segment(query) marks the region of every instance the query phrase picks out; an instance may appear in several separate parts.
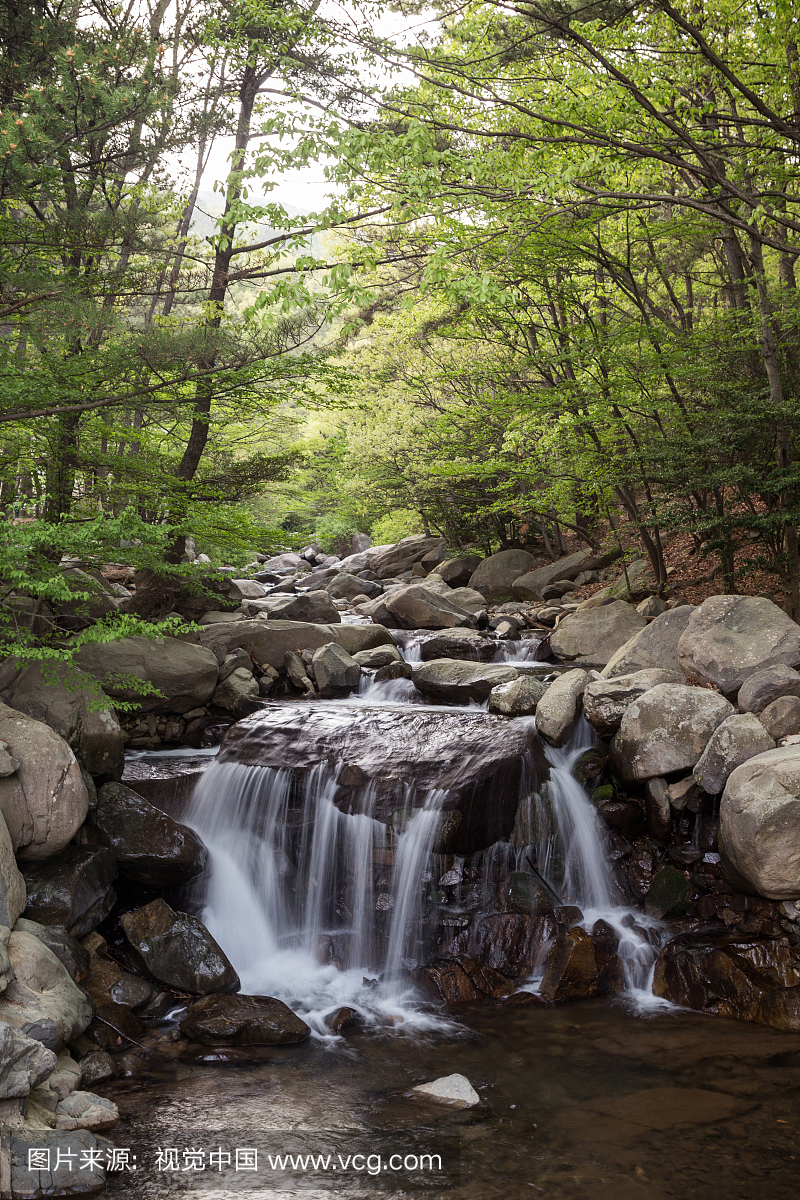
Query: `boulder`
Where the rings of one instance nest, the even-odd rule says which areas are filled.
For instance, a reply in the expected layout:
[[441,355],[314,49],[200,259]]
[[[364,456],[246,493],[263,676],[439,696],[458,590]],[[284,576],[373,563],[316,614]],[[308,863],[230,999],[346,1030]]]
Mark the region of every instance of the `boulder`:
[[800,627],[767,598],[733,595],[717,595],[709,598],[692,613],[678,646],[679,663],[687,676],[715,686],[725,695],[735,695],[752,674],[767,667],[781,665],[794,667],[800,664]]
[[356,652],[352,657],[363,669],[377,669],[395,662],[403,662],[402,656],[396,646],[388,645]]
[[653,778],[648,781],[645,788],[645,813],[647,834],[659,841],[667,841],[669,837],[671,828],[671,805],[666,780],[659,778]]
[[472,1107],[480,1102],[480,1097],[466,1077],[459,1074],[452,1074],[427,1083],[417,1085],[411,1089],[412,1093],[421,1097],[443,1103],[455,1108],[467,1108]]
[[741,712],[761,713],[772,702],[782,697],[793,696],[800,696],[800,672],[785,666],[779,665],[757,670],[748,677],[738,693],[737,703]]
[[720,808],[719,846],[724,873],[736,887],[777,900],[800,897],[800,746],[792,745],[774,749],[751,758],[732,772],[727,781]]
[[617,650],[607,662],[601,673],[605,678],[613,678],[646,669],[659,668],[683,675],[678,658],[678,643],[694,610],[692,606],[685,605],[679,608],[664,613],[654,619]]
[[[0,699],[14,709],[46,724],[66,741],[92,776],[117,779],[121,776],[124,765],[124,737],[117,718],[97,681],[81,671],[66,664],[56,662],[48,665],[37,663],[19,670],[8,685],[0,691]],[[98,711],[98,702],[104,706]]]
[[415,585],[391,593],[384,597],[385,606],[400,628],[411,629],[439,629],[475,625],[475,616],[458,606],[443,595],[423,585]]
[[39,939],[24,931],[12,931],[8,943],[8,953],[14,968],[15,977],[0,998],[0,1029],[4,1022],[56,1052],[86,1029],[94,1015],[92,1003],[73,981],[60,961]]
[[[100,1192],[105,1186],[108,1143],[88,1130],[82,1129],[70,1132],[46,1128],[33,1128],[21,1127],[10,1130],[10,1154],[7,1161],[10,1169],[10,1194],[21,1200],[40,1200],[44,1197],[64,1197]],[[28,1168],[29,1153],[36,1150],[45,1151],[50,1167],[36,1172],[34,1180]],[[90,1160],[96,1164],[91,1171],[77,1164]]]
[[598,608],[574,612],[563,619],[550,637],[550,650],[556,658],[607,664],[617,650],[627,642],[638,632],[646,627],[646,620],[630,605],[624,601],[619,600]]
[[496,685],[489,694],[489,711],[510,717],[527,716],[533,715],[540,700],[547,690],[548,685],[530,676],[523,675],[504,683]]
[[58,1057],[53,1071],[31,1096],[31,1100],[49,1112],[55,1112],[59,1104],[76,1090],[80,1086],[81,1078],[81,1067],[72,1057],[69,1051],[63,1051]]
[[122,876],[136,882],[156,886],[168,886],[186,883],[204,871],[207,861],[207,850],[194,832],[155,807],[136,792],[121,784],[105,784],[98,792],[98,803],[87,824],[87,834],[90,839],[109,848]]
[[494,642],[486,640],[478,630],[457,627],[422,641],[419,648],[421,659],[427,661],[440,658],[461,659],[469,661],[493,661],[496,646]]
[[518,598],[513,591],[514,582],[532,569],[535,559],[525,551],[512,549],[498,552],[484,559],[476,569],[469,581],[469,587],[483,595],[486,601],[493,603],[508,601]]
[[517,599],[540,601],[544,599],[543,590],[557,581],[574,581],[580,573],[587,569],[586,564],[594,561],[593,553],[589,550],[583,550],[540,567],[522,572],[512,583],[513,597]]
[[67,932],[63,925],[46,926],[25,918],[19,917],[14,927],[15,932],[26,932],[37,938],[50,950],[63,965],[74,982],[82,984],[88,975],[90,964],[89,953],[80,942]]
[[545,973],[540,988],[540,994],[547,999],[557,1001],[587,998],[599,994],[594,943],[588,933],[578,925],[559,934],[549,952]]
[[26,860],[43,859],[58,853],[69,842],[85,819],[89,801],[87,790],[74,753],[63,739],[46,725],[0,703],[0,740],[6,743],[11,754],[21,765],[14,775],[0,778],[0,813],[4,816],[16,856]]
[[0,811],[0,926],[10,929],[24,910],[26,902],[25,882],[14,857],[14,849],[9,832],[2,814]]
[[281,672],[285,671],[285,653],[312,650],[335,641],[351,654],[385,644],[394,645],[391,636],[383,627],[363,625],[320,625],[297,621],[255,619],[211,626],[200,634],[201,643],[206,647],[218,642],[224,646],[226,655],[239,646],[250,652],[261,665],[268,665]]
[[314,623],[315,624],[335,624],[341,622],[341,616],[328,590],[306,592],[295,595],[288,595],[273,604],[270,609],[270,620],[277,620]]
[[197,917],[173,911],[163,899],[157,899],[144,907],[120,917],[122,928],[131,946],[149,972],[159,981],[169,987],[194,994],[237,991],[240,985],[238,975],[213,937]]
[[658,684],[628,706],[623,715],[620,727],[611,744],[611,760],[627,782],[648,779],[694,768],[714,731],[723,720],[734,712],[733,706],[717,693],[701,688],[678,684]]
[[636,605],[636,611],[646,618],[651,619],[663,614],[667,609],[667,603],[657,595],[651,595]]
[[361,668],[354,658],[335,642],[315,649],[312,659],[312,669],[319,693],[323,698],[336,696],[358,688],[361,676]]
[[473,588],[465,586],[451,589],[447,597],[451,603],[476,617],[486,611],[486,602],[482,595]]
[[385,549],[373,548],[377,553],[368,550],[369,557],[367,565],[382,579],[397,576],[410,569],[433,551],[443,551],[446,545],[445,540],[420,534],[407,537],[396,544]]
[[729,776],[738,767],[755,756],[775,748],[775,742],[759,719],[752,713],[733,714],[726,718],[714,731],[701,757],[695,766],[693,774],[698,784],[706,793],[715,794],[722,792]]
[[[217,684],[218,664],[215,655],[203,645],[197,645],[174,638],[156,638],[132,637],[109,643],[84,645],[77,654],[79,666],[100,680],[104,690],[115,699],[136,702],[140,711],[158,713],[183,713],[207,704]],[[151,684],[161,693],[161,697],[143,696],[126,682],[125,676],[132,676]],[[223,626],[217,625],[209,628],[218,630]]]
[[384,552],[394,548],[394,544],[383,544],[376,546],[371,546],[365,550],[348,555],[337,562],[337,570],[353,574],[357,574],[366,569],[370,569],[375,558]]
[[240,1046],[296,1044],[307,1039],[311,1032],[308,1025],[280,1000],[269,997],[236,994],[205,996],[193,1004],[181,1021],[181,1031],[193,1041],[208,1045],[233,1045]]
[[81,1091],[74,1091],[56,1106],[56,1128],[62,1130],[84,1130],[95,1131],[110,1128],[119,1120],[119,1112],[117,1107],[112,1101],[89,1092]]
[[692,889],[689,879],[672,865],[664,865],[653,876],[645,900],[645,910],[649,916],[658,919],[679,917],[685,913]]
[[483,560],[483,556],[479,554],[467,554],[443,561],[432,568],[431,574],[440,576],[444,582],[454,589],[467,586],[472,576]]
[[329,628],[333,641],[340,646],[349,654],[354,655],[359,652],[385,646],[394,647],[394,641],[386,629],[380,626],[341,624]]
[[51,1075],[56,1066],[57,1056],[52,1050],[45,1047],[42,1042],[29,1037],[13,1026],[0,1021],[0,1100],[24,1097]]
[[518,679],[519,672],[512,666],[473,663],[457,660],[440,659],[430,661],[414,668],[412,677],[414,684],[423,695],[439,700],[456,704],[466,703],[470,700],[485,701],[495,686]]
[[237,700],[242,699],[254,699],[259,697],[260,691],[258,682],[249,668],[237,667],[216,687],[211,698],[211,704],[230,712],[234,712]]
[[454,954],[469,952],[478,958],[483,967],[501,972],[506,977],[519,979],[529,977],[536,966],[540,964],[545,946],[556,936],[557,928],[551,914],[532,915],[506,911],[478,917],[473,927],[460,930],[448,947],[448,952]]
[[353,600],[360,595],[364,595],[371,599],[381,594],[383,590],[380,584],[344,572],[335,576],[325,585],[325,589],[333,599]]
[[580,700],[591,677],[583,670],[577,669],[562,673],[549,687],[546,693],[538,702],[536,713],[536,727],[541,736],[552,745],[558,747],[565,745],[569,738],[578,715]]
[[227,591],[227,596],[231,601],[240,602],[244,600],[254,600],[262,598],[266,595],[266,589],[263,584],[252,579],[230,579]]
[[45,925],[62,925],[72,937],[79,939],[88,935],[109,913],[116,899],[112,885],[117,876],[117,868],[111,851],[103,846],[89,846],[70,844],[59,855],[42,862],[23,863],[27,896],[26,919]]
[[758,719],[766,731],[773,739],[777,740],[800,733],[800,697],[792,695],[781,697],[773,701],[764,708],[759,715]]
[[669,683],[682,683],[684,678],[681,673],[651,668],[611,679],[602,679],[589,683],[583,695],[584,714],[587,720],[601,737],[610,738],[618,729],[625,711],[632,702],[658,684]]

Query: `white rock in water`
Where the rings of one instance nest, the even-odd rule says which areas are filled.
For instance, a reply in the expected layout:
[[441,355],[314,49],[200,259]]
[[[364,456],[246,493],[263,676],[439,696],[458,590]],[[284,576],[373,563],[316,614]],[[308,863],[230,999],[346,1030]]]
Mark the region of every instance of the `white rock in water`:
[[453,1074],[427,1083],[416,1086],[411,1090],[421,1095],[445,1102],[461,1108],[471,1107],[480,1102],[480,1098],[466,1077],[460,1074]]

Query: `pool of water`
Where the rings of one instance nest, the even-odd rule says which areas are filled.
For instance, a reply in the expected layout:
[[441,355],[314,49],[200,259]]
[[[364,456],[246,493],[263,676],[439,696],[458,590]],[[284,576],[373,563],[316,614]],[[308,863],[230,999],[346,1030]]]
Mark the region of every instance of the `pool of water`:
[[[148,1198],[260,1196],[342,1197],[451,1197],[455,1200],[508,1200],[540,1196],[553,1200],[654,1200],[664,1197],[748,1200],[796,1200],[800,1159],[800,1035],[679,1011],[635,1016],[621,1001],[592,1001],[556,1008],[488,1004],[460,1012],[460,1035],[357,1034],[336,1042],[265,1051],[266,1061],[237,1067],[177,1064],[97,1087],[119,1105],[122,1116],[112,1141],[137,1153],[139,1170],[110,1176],[109,1195]],[[184,1169],[170,1176],[154,1170],[158,1148],[245,1148],[257,1142],[262,1148],[257,1171],[234,1177]],[[466,1075],[482,1098],[478,1108],[460,1111],[410,1098],[406,1092],[415,1084],[456,1072]],[[387,1169],[388,1155],[411,1147],[444,1154],[443,1173]],[[274,1153],[331,1153],[336,1170],[272,1170],[263,1147]],[[339,1165],[356,1151],[383,1156],[373,1172]]]

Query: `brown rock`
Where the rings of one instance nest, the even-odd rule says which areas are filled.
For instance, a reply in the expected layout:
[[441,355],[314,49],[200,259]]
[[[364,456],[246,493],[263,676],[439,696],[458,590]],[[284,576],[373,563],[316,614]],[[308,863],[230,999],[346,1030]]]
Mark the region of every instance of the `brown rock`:
[[237,1045],[241,1046],[294,1044],[310,1037],[310,1027],[280,1000],[269,997],[225,994],[203,997],[194,1003],[181,1022],[181,1030],[192,1040],[207,1045]]
[[548,956],[546,971],[540,989],[542,995],[554,1001],[588,998],[599,994],[598,975],[594,944],[590,936],[581,927],[575,927],[559,934]]

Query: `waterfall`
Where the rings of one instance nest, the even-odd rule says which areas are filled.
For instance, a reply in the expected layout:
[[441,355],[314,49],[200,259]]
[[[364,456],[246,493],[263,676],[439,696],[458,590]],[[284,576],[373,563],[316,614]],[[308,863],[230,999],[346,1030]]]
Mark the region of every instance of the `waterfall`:
[[567,903],[578,905],[583,913],[583,925],[589,932],[597,920],[603,920],[614,929],[619,938],[618,953],[622,964],[625,992],[640,1008],[662,1003],[652,996],[651,986],[653,969],[660,948],[669,936],[666,925],[627,905],[612,873],[607,830],[581,783],[575,778],[573,771],[580,757],[597,742],[590,725],[581,717],[567,745],[560,749],[547,747],[546,756],[551,766],[550,779],[540,795],[529,802],[536,805],[537,813],[531,815],[531,824],[538,832],[532,850],[537,867]]

